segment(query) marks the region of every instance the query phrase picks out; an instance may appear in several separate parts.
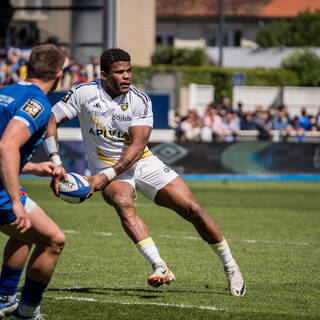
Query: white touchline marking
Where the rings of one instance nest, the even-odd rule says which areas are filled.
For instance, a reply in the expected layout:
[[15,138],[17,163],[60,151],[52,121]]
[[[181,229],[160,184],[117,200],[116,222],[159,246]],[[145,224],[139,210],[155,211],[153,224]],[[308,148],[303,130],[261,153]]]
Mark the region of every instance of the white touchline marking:
[[112,236],[114,235],[110,232],[95,232],[93,233],[99,235],[104,236]]
[[[258,243],[271,244],[283,244],[288,245],[286,244],[294,245],[298,245],[307,246],[310,244],[307,242],[297,242],[299,243],[293,242],[288,242],[270,241],[266,241],[243,239],[228,239],[228,241],[237,241],[249,243],[255,243],[260,244]],[[159,237],[168,238],[178,239],[197,240],[202,240],[201,237],[193,236],[182,236],[164,235],[159,235]]]
[[215,311],[222,311],[224,310],[213,306],[193,306],[181,304],[158,303],[156,302],[147,303],[139,302],[123,302],[107,300],[101,300],[93,298],[79,297],[70,296],[62,297],[57,297],[45,296],[46,298],[50,298],[56,300],[72,300],[79,301],[96,302],[113,304],[130,305],[141,305],[146,306],[150,305],[169,307],[181,308],[196,309]]
[[[263,241],[251,239],[228,239],[228,241],[235,241],[248,243],[259,244],[275,244],[292,245],[309,246],[309,242],[291,242],[271,241]],[[202,240],[200,237],[196,236],[176,236],[165,234],[163,235],[158,235],[158,237],[185,240]],[[90,232],[93,234],[103,236],[114,236],[114,234],[110,232]],[[90,233],[88,232],[82,232],[74,230],[63,230],[64,233],[72,234],[81,233]]]

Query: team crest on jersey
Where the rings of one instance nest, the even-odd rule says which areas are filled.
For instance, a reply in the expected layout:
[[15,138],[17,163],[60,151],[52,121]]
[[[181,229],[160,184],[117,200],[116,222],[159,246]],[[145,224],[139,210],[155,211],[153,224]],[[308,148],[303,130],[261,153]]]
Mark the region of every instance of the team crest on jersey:
[[124,112],[125,111],[128,109],[128,103],[124,103],[122,105],[121,103],[121,108]]
[[65,103],[67,103],[71,96],[73,92],[71,91],[69,91],[65,96],[61,98],[61,101]]
[[21,109],[23,111],[30,115],[33,119],[37,118],[42,112],[44,109],[44,108],[41,103],[33,99],[29,99]]

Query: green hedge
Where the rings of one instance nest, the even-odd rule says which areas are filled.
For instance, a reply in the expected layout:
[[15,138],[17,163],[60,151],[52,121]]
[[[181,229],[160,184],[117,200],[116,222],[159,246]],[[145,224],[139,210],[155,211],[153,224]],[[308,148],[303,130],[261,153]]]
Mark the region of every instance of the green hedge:
[[147,84],[152,74],[162,72],[179,72],[181,76],[182,85],[189,85],[190,83],[205,84],[209,84],[215,86],[215,101],[219,103],[224,96],[232,97],[232,78],[235,73],[244,73],[246,76],[246,85],[257,86],[299,86],[299,80],[297,74],[291,71],[287,71],[282,69],[265,69],[261,68],[251,69],[243,69],[225,68],[210,66],[184,66],[162,65],[155,65],[146,67],[133,66],[133,83],[138,84]]
[[196,48],[192,49],[188,48],[178,48],[171,46],[157,45],[156,49],[152,56],[151,61],[152,59],[152,65],[159,65],[163,64],[172,65],[180,65],[199,66],[208,64],[208,58],[206,52],[204,48]]

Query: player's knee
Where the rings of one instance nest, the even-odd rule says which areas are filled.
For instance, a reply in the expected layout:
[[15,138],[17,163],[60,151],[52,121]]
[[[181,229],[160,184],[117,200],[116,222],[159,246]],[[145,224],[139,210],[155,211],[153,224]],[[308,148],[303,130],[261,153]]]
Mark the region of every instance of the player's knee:
[[190,201],[187,205],[186,210],[187,216],[187,220],[190,220],[188,221],[193,222],[198,221],[203,219],[203,215],[204,213],[201,207],[198,203],[194,201]]
[[66,238],[63,232],[61,231],[57,232],[52,236],[50,243],[50,248],[52,252],[53,253],[58,255],[59,254],[60,254],[64,247],[66,243]]
[[117,210],[117,211],[121,210],[119,211],[123,212],[127,210],[125,209],[129,209],[133,208],[133,201],[129,196],[125,195],[117,195],[112,198],[113,204]]

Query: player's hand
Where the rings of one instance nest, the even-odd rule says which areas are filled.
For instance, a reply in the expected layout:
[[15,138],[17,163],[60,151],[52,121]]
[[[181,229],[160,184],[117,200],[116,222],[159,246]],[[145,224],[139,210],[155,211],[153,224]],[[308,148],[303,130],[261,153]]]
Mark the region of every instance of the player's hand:
[[58,192],[58,188],[60,180],[64,180],[67,181],[69,180],[66,174],[66,170],[64,169],[62,165],[56,166],[57,170],[55,170],[52,176],[52,178],[50,186],[53,191],[53,192],[57,197],[59,196]]
[[104,173],[100,173],[90,177],[84,177],[86,180],[91,182],[91,186],[89,195],[87,196],[90,197],[91,197],[95,191],[100,191],[104,189],[108,184],[109,182],[108,178]]
[[12,225],[11,226],[17,227],[15,228],[21,232],[19,233],[23,233],[26,231],[31,228],[31,222],[29,214],[26,211],[24,207],[21,202],[22,201],[20,201],[16,203],[12,203],[12,210],[16,217],[16,220],[10,224]]
[[50,161],[47,161],[36,164],[35,170],[36,169],[35,173],[37,176],[48,177],[52,177],[58,173],[59,169],[55,164]]

